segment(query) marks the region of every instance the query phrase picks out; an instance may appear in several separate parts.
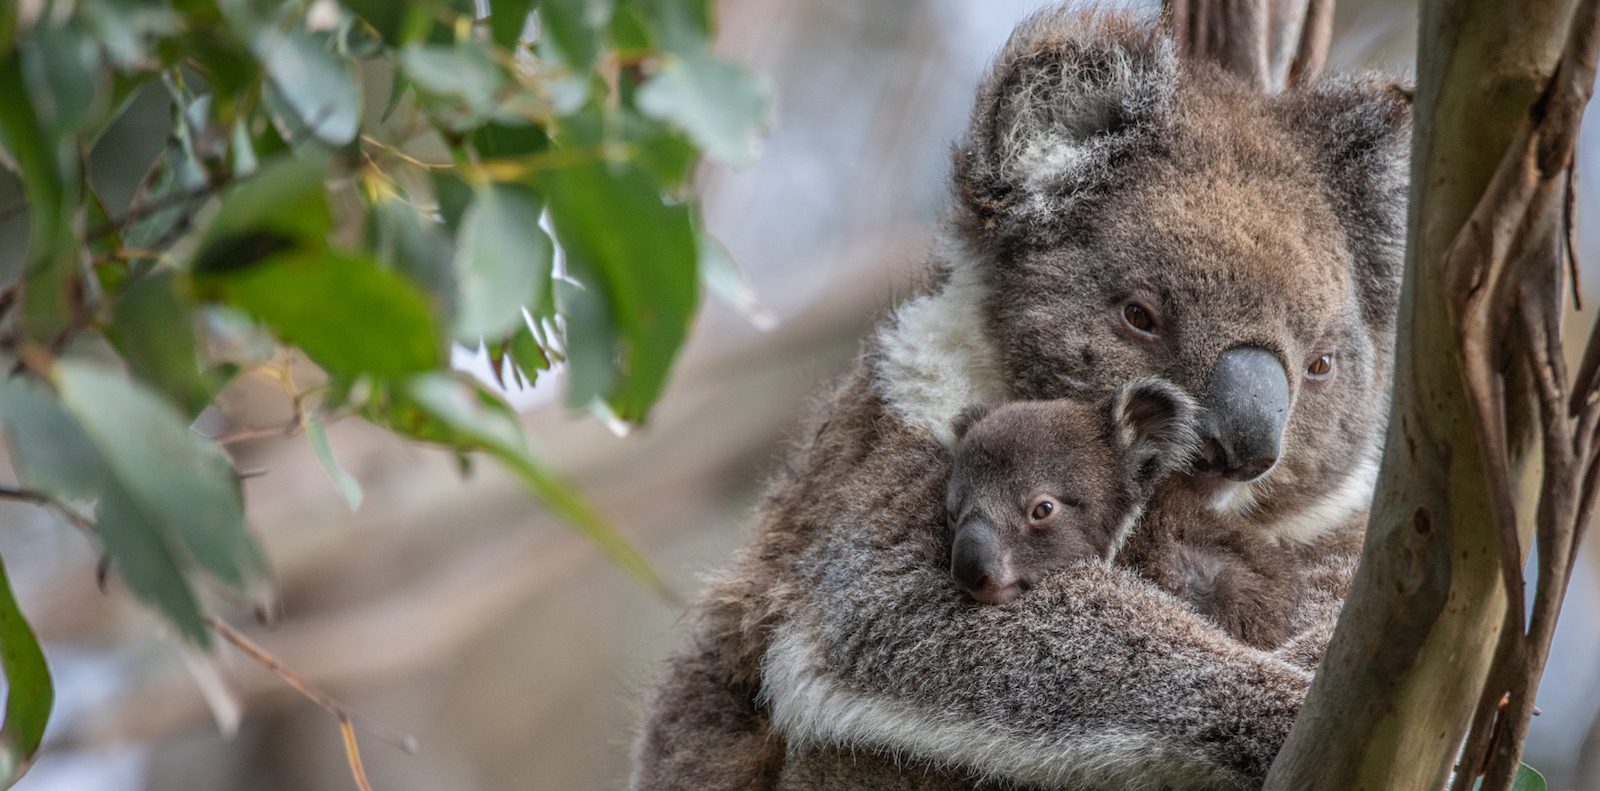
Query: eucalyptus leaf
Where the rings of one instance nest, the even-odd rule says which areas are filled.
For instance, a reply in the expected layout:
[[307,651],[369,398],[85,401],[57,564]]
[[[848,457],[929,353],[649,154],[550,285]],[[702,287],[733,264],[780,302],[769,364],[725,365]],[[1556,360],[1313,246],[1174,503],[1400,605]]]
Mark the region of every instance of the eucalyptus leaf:
[[701,234],[698,247],[699,251],[698,267],[701,280],[707,290],[760,330],[767,331],[776,326],[777,320],[770,310],[761,304],[752,287],[724,246],[714,238],[706,234]]
[[411,82],[428,94],[446,102],[441,109],[456,114],[449,120],[454,128],[464,130],[481,124],[495,108],[499,90],[505,82],[505,73],[482,46],[469,40],[453,46],[426,44],[412,44],[403,51],[401,61]]
[[245,268],[214,274],[196,280],[202,296],[241,308],[272,329],[281,340],[297,345],[314,361],[329,372],[350,377],[365,374],[382,377],[400,376],[434,368],[440,363],[440,347],[426,297],[398,273],[378,267],[377,262],[321,249],[272,254]]
[[559,55],[574,71],[587,72],[598,55],[595,32],[597,20],[593,18],[587,0],[539,0],[538,7],[544,32],[559,51]]
[[10,459],[22,484],[62,500],[91,499],[98,495],[104,475],[103,463],[97,450],[73,417],[43,384],[17,375],[0,383],[0,423],[4,426]]
[[[567,374],[566,406],[572,410],[586,409],[593,400],[606,398],[613,390],[619,377],[617,370],[619,335],[605,297],[597,285],[588,285],[562,280],[555,283],[556,310],[565,319],[564,350],[568,364]],[[585,278],[594,283],[596,276],[589,275]],[[576,262],[568,255],[569,268]]]
[[410,9],[408,4],[391,0],[344,0],[344,4],[372,26],[389,46],[399,46],[402,41],[402,35],[407,15]]
[[[618,369],[624,374],[606,398],[621,419],[640,423],[660,392],[674,358],[685,337],[698,300],[696,235],[691,211],[687,205],[668,203],[653,180],[635,166],[592,163],[552,171],[546,190],[557,236],[568,258],[569,268],[585,285],[605,296],[607,307],[622,337]],[[569,333],[569,355],[577,376],[576,333]]]
[[405,276],[411,283],[428,294],[433,309],[443,320],[450,321],[454,316],[457,286],[453,264],[454,250],[452,242],[445,234],[445,226],[433,218],[424,215],[411,204],[393,195],[379,197],[372,203],[369,221],[370,243],[379,261]]
[[1518,770],[1513,781],[1512,791],[1547,791],[1547,782],[1541,774],[1526,764],[1519,764]]
[[57,24],[51,15],[45,15],[20,45],[22,70],[31,100],[41,126],[56,138],[69,135],[83,128],[104,111],[109,95],[107,78],[103,75],[100,48],[78,17],[70,18],[63,24]]
[[196,273],[215,273],[243,267],[253,262],[234,255],[246,247],[240,240],[278,238],[287,247],[304,240],[320,241],[333,225],[323,186],[325,159],[308,157],[280,157],[267,164],[258,173],[227,192],[216,215],[206,230],[194,267]]
[[639,89],[635,102],[641,111],[653,117],[673,123],[683,129],[711,156],[733,165],[746,164],[754,158],[756,134],[768,123],[768,93],[760,79],[750,70],[701,53],[684,56],[667,55],[659,70]]
[[149,69],[158,63],[150,50],[151,40],[178,33],[182,28],[181,19],[164,0],[81,0],[82,13],[92,27],[96,36],[115,65],[124,70]]
[[339,465],[333,454],[321,417],[314,413],[307,413],[305,421],[305,429],[319,462],[330,477],[352,512],[359,510],[363,497],[360,483]]
[[350,142],[358,132],[361,116],[360,95],[348,62],[328,50],[323,41],[299,27],[284,33],[272,25],[261,25],[251,47],[263,64],[280,96],[293,111],[296,120],[313,136],[331,145],[339,146]]
[[508,347],[508,352],[517,370],[530,385],[535,382],[539,373],[550,369],[552,362],[549,356],[528,325],[524,323],[513,335]]
[[0,564],[0,666],[4,672],[6,687],[5,723],[0,728],[0,788],[8,788],[27,770],[41,743],[54,701],[54,688],[48,666],[37,639],[18,606],[4,567]]
[[204,624],[198,601],[184,573],[162,526],[151,518],[145,508],[116,479],[109,479],[100,498],[96,531],[104,544],[107,555],[135,596],[154,607],[176,626],[183,635],[196,645],[210,647],[210,635]]
[[498,45],[510,49],[515,48],[525,27],[534,4],[534,0],[497,0],[490,6],[490,26],[493,39]]
[[475,344],[483,337],[503,337],[523,321],[522,307],[538,303],[549,282],[553,252],[551,242],[538,224],[542,208],[535,192],[521,185],[490,183],[481,188],[461,219],[454,267],[459,287],[455,339],[466,344]]
[[218,445],[188,428],[187,422],[161,395],[112,371],[87,363],[65,360],[56,365],[52,375],[61,398],[95,446],[108,469],[102,499],[115,489],[125,493],[141,520],[218,579],[242,594],[265,570],[264,560],[245,529],[239,489],[230,463]]
[[108,333],[109,338],[137,376],[166,395],[192,420],[212,399],[212,390],[201,380],[195,335],[194,305],[181,290],[176,273],[169,270],[138,278],[122,289],[113,311],[113,321]]

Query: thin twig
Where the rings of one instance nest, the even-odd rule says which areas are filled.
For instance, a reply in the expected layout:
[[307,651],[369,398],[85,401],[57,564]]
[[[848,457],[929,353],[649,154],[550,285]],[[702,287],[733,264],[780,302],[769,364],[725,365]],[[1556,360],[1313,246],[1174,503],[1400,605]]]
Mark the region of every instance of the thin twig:
[[298,418],[277,426],[249,427],[222,433],[209,438],[213,441],[222,445],[269,437],[286,437],[293,436],[302,424]]
[[0,484],[0,499],[12,500],[34,504],[56,513],[81,530],[93,534],[95,523],[76,510],[45,492],[26,488]]
[[[414,736],[400,732],[359,715],[285,665],[272,654],[220,618],[207,614],[202,617],[214,631],[267,669],[277,675],[288,685],[344,723],[349,723],[376,738],[410,754],[417,753],[418,743]],[[352,749],[353,770],[360,774],[359,759]]]
[[337,715],[340,726],[348,762],[351,768],[356,783],[360,791],[372,791],[365,774],[358,747],[352,722],[347,715]]

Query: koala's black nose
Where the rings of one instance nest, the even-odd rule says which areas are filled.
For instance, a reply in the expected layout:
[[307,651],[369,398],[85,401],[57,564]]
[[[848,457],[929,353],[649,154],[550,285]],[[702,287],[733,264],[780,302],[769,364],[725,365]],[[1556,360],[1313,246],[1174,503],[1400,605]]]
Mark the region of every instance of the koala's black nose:
[[1219,473],[1232,481],[1248,481],[1260,477],[1273,467],[1280,453],[1281,440],[1289,409],[1289,384],[1285,368],[1272,353],[1256,347],[1239,347],[1223,353],[1211,372],[1201,404],[1204,410],[1200,422],[1201,460],[1198,466],[1203,470]]
[[951,558],[951,573],[958,586],[979,601],[992,604],[1005,603],[1020,593],[1020,583],[999,545],[999,538],[993,526],[983,519],[970,519],[961,525],[953,540]]

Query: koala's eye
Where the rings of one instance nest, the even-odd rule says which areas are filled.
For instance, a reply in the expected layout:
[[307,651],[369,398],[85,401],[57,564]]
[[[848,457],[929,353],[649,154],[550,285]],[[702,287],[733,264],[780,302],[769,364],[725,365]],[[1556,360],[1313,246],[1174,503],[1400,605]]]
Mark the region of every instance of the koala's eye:
[[1306,374],[1308,378],[1315,379],[1325,379],[1332,374],[1334,365],[1333,354],[1322,354],[1312,360],[1306,368]]
[[1157,327],[1154,314],[1145,306],[1135,302],[1125,305],[1122,311],[1122,316],[1125,323],[1129,328],[1142,335],[1154,337],[1157,333]]
[[1047,520],[1057,511],[1057,506],[1051,499],[1045,498],[1035,503],[1029,513],[1029,518],[1030,522],[1037,524]]

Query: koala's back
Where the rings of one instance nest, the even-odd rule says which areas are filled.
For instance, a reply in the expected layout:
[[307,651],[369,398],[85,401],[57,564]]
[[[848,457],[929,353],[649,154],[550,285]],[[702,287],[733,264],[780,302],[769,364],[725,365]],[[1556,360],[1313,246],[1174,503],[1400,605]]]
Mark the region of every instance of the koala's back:
[[1244,642],[1263,649],[1277,648],[1291,636],[1293,621],[1305,583],[1296,555],[1259,527],[1206,507],[1199,496],[1170,481],[1148,504],[1145,517],[1116,560],[1170,592],[1223,629]]

